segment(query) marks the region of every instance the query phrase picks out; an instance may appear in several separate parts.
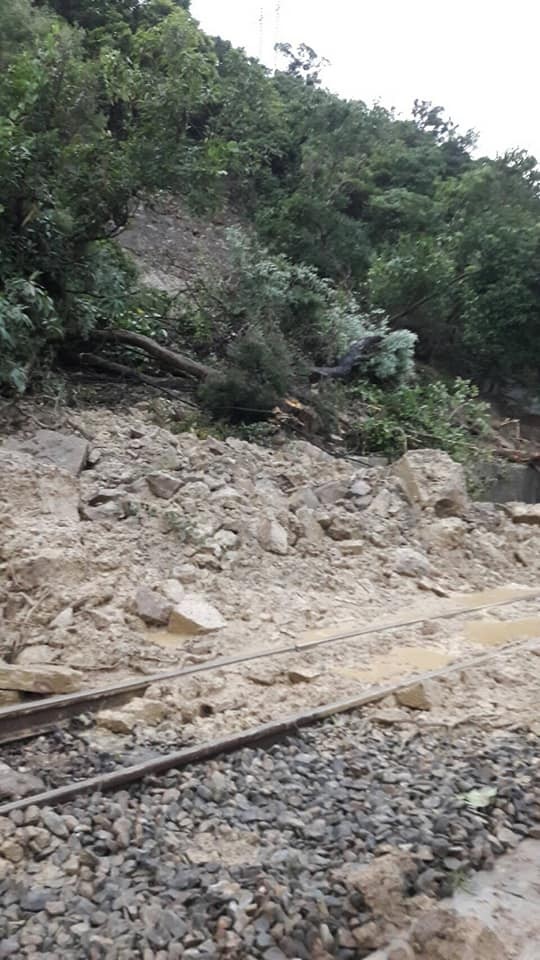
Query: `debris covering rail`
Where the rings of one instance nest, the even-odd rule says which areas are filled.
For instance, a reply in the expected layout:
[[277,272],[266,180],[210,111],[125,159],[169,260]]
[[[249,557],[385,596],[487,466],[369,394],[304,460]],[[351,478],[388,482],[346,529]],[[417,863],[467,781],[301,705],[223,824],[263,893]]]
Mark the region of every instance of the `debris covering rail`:
[[230,735],[208,741],[139,763],[71,783],[0,805],[0,816],[35,805],[42,806],[66,802],[80,795],[117,789],[150,776],[163,774],[173,769],[179,769],[220,756],[230,754],[246,747],[260,746],[280,740],[289,735],[293,735],[301,729],[333,716],[354,711],[364,706],[375,703],[416,683],[445,679],[463,670],[484,665],[504,653],[530,647],[533,642],[529,639],[500,646],[496,651],[460,662],[440,669],[409,677],[397,683],[377,687],[357,697],[338,701],[316,707]]
[[330,636],[282,646],[251,650],[241,654],[218,658],[201,663],[122,682],[111,686],[80,691],[76,693],[52,696],[36,701],[19,704],[0,710],[0,745],[47,733],[61,723],[87,712],[96,712],[103,708],[122,705],[135,695],[144,693],[152,684],[208,672],[259,660],[307,651],[336,643],[443,619],[450,619],[464,615],[506,606],[540,597],[540,589],[518,592],[510,598],[436,612],[429,615],[372,623],[364,628],[343,632]]

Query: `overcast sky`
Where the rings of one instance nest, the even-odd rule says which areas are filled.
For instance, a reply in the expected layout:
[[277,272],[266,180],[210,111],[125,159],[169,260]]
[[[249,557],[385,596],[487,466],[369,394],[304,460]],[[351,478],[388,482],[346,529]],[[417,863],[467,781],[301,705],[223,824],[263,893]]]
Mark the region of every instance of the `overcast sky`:
[[[272,66],[274,42],[307,43],[332,63],[324,74],[324,85],[346,97],[379,102],[408,115],[415,97],[443,105],[464,130],[472,127],[480,132],[480,151],[491,155],[516,147],[526,148],[540,159],[539,51],[540,35],[540,0],[355,0],[281,0],[279,22],[276,17],[277,0],[192,0],[191,11],[207,32],[224,37]],[[261,9],[263,13],[262,44],[260,25]]]

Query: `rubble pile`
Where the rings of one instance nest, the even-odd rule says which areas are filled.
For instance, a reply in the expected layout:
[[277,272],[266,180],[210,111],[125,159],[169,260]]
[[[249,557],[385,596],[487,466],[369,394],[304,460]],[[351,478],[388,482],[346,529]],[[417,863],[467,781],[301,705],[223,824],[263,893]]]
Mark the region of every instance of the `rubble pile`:
[[[193,432],[177,433],[155,424],[146,403],[129,414],[91,409],[70,420],[70,430],[41,429],[8,437],[0,448],[0,611],[2,638],[0,675],[26,676],[24,685],[0,682],[6,690],[67,692],[81,683],[121,678],[138,671],[154,673],[165,667],[292,641],[304,631],[360,618],[365,622],[427,592],[435,596],[515,582],[533,585],[540,565],[538,507],[524,504],[502,508],[469,501],[461,468],[440,451],[415,451],[389,467],[381,461],[334,458],[305,441],[289,441],[273,450],[232,438],[199,438]],[[191,692],[201,696],[203,681],[192,681]],[[36,672],[36,685],[29,685],[28,672]]]

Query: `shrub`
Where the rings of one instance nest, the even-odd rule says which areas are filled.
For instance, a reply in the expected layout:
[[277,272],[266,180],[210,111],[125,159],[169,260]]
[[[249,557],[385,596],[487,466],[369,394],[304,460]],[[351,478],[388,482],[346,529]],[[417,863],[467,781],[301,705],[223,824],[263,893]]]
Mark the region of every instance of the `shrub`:
[[289,348],[279,331],[270,331],[266,335],[262,329],[246,331],[229,349],[226,368],[209,377],[200,390],[200,399],[214,418],[249,423],[267,419],[278,401],[287,393],[291,386],[293,375]]
[[436,447],[446,451],[456,460],[463,462],[478,454],[482,439],[488,431],[488,406],[478,400],[478,389],[468,381],[457,379],[448,384],[441,381],[403,385],[393,390],[387,391],[364,382],[351,391],[351,404],[358,403],[358,414],[349,427],[346,439],[349,447],[363,454],[373,452],[384,454],[392,458],[400,456],[409,449],[425,447]]

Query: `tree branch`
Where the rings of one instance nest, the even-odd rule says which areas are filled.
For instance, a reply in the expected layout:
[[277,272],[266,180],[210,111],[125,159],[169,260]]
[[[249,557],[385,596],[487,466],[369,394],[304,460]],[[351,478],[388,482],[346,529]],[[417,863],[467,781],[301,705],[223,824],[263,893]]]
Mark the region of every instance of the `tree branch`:
[[182,375],[192,377],[200,381],[205,379],[212,373],[211,368],[163,346],[148,336],[127,330],[117,329],[94,331],[91,336],[106,342],[121,343],[135,347],[157,360],[159,364]]

